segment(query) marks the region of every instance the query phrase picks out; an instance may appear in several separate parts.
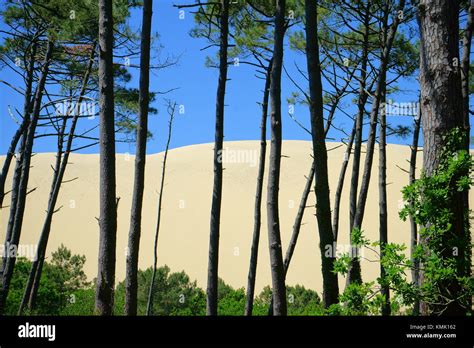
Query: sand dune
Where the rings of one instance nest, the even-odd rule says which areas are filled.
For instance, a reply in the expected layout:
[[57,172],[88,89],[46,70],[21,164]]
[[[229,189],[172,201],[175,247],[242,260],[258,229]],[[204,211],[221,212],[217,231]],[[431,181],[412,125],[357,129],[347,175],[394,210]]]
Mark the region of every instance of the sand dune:
[[[173,272],[184,270],[204,288],[206,284],[207,260],[209,233],[209,217],[211,201],[213,144],[203,144],[174,149],[169,153],[159,245],[159,265],[168,264]],[[221,278],[234,287],[244,287],[246,283],[253,224],[253,215],[259,141],[254,141],[225,142],[223,199],[219,272]],[[73,154],[67,170],[66,179],[79,178],[62,186],[58,205],[63,207],[54,217],[48,252],[54,251],[62,242],[76,253],[87,256],[85,271],[90,279],[96,276],[99,228],[97,223],[99,200],[98,190],[99,156]],[[310,167],[311,143],[304,141],[285,141],[283,147],[280,199],[280,210],[283,250],[287,248],[305,179]],[[306,209],[299,241],[287,278],[288,284],[302,284],[318,291],[322,289],[316,220],[313,206]],[[51,182],[51,168],[55,155],[50,153],[34,155],[29,188],[38,188],[28,196],[21,245],[36,244],[42,226]],[[401,188],[408,183],[408,175],[397,167],[408,168],[409,147],[397,145],[388,145],[388,184],[389,240],[395,242],[409,244],[409,225],[399,220],[398,212],[401,201]],[[140,268],[149,267],[152,263],[158,192],[163,154],[148,155],[143,216],[143,228],[140,249]],[[120,153],[117,157],[117,194],[120,198],[118,213],[117,280],[123,280],[125,273],[125,259],[130,213],[134,156]],[[373,240],[378,239],[378,175],[374,171],[363,228],[367,237]],[[266,206],[262,208],[263,218],[256,291],[271,283],[266,224]],[[345,147],[338,143],[328,143],[329,153],[329,167],[332,202]],[[348,245],[348,178],[342,197],[339,244]],[[378,264],[363,260],[363,276],[365,280],[375,279],[378,273]],[[0,238],[4,240],[9,209],[2,209],[1,215]],[[366,250],[364,257],[375,259],[376,255]],[[310,194],[309,204],[314,204],[314,194]],[[11,174],[7,181],[7,187],[11,186]],[[377,150],[373,163],[378,164]],[[9,195],[4,204],[9,202]]]

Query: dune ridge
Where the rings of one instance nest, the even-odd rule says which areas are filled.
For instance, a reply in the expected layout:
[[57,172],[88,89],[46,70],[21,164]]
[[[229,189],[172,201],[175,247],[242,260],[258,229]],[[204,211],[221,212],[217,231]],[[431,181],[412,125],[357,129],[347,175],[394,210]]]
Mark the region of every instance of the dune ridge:
[[[202,287],[206,286],[212,177],[213,144],[201,144],[169,150],[158,252],[158,265],[169,265],[172,271],[184,271]],[[259,141],[233,141],[224,143],[224,177],[219,274],[232,287],[246,287],[253,225],[253,215],[259,148]],[[75,252],[87,256],[85,271],[90,280],[96,277],[99,227],[96,219],[99,209],[99,156],[95,154],[72,154],[64,179],[79,178],[62,186],[57,207],[63,206],[54,217],[48,249],[48,255],[62,243]],[[280,213],[283,250],[287,247],[302,192],[311,163],[311,143],[307,141],[284,141],[280,193]],[[314,207],[308,207],[305,212],[300,237],[287,277],[288,285],[300,284],[322,292],[318,235]],[[33,157],[29,188],[37,188],[28,196],[21,244],[34,246],[39,236],[44,217],[51,181],[51,165],[55,158],[55,153],[39,153]],[[401,190],[408,182],[408,175],[396,166],[408,169],[409,146],[389,144],[387,148],[387,163],[389,238],[391,242],[409,244],[410,229],[408,222],[402,222],[398,217],[398,209],[403,205]],[[125,256],[128,236],[133,179],[134,155],[117,154],[117,194],[120,198],[118,213],[116,281],[123,281],[125,274]],[[139,267],[143,269],[152,265],[154,236],[158,193],[163,153],[147,155],[142,232]],[[266,181],[265,177],[262,210],[262,224],[259,260],[257,272],[256,291],[271,283],[269,262],[266,221]],[[378,177],[374,173],[370,187],[363,227],[367,237],[372,240],[378,239]],[[345,147],[342,143],[328,143],[329,175],[332,205]],[[348,171],[341,201],[339,250],[347,249],[349,240],[348,205],[350,175]],[[362,264],[364,280],[374,280],[379,274],[378,264],[370,261],[376,259],[377,255],[365,249]],[[9,210],[5,207],[0,213],[0,239],[4,241]],[[378,153],[376,148],[373,169],[377,173]],[[312,192],[307,205],[314,206],[315,198]],[[5,187],[11,187],[11,171]],[[10,196],[6,196],[5,205],[9,204]],[[418,164],[423,160],[421,151]],[[344,279],[340,278],[340,285],[344,285]]]

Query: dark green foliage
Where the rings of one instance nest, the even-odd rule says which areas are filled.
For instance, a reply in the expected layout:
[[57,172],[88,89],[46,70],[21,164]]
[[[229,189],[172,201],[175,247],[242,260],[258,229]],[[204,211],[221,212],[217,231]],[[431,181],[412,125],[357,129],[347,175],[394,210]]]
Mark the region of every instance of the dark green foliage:
[[[308,289],[301,285],[291,286],[286,285],[286,291],[287,297],[288,315],[293,316],[301,316],[322,315],[324,311],[320,298],[316,291]],[[268,311],[272,295],[271,287],[266,286],[255,300],[253,315],[262,316],[268,315]]]
[[[170,273],[170,268],[166,266],[158,268],[155,280],[153,309],[152,312],[155,315],[205,315],[205,295],[203,291],[197,287],[196,282],[191,282],[189,277],[185,272]],[[144,271],[140,270],[138,273],[138,292],[137,315],[143,315],[146,313],[146,308],[148,295],[153,269],[150,267]],[[117,285],[116,293],[115,314],[123,314],[123,309],[125,290],[123,281]]]
[[[52,254],[51,262],[45,262],[42,274],[36,305],[36,309],[34,313],[24,313],[26,314],[59,315],[69,302],[74,301],[74,296],[79,289],[87,288],[89,284],[83,271],[85,260],[85,256],[73,255],[66,247],[62,246]],[[12,279],[5,313],[8,315],[16,315],[19,307],[31,266],[31,262],[25,258],[18,258],[16,264]]]
[[[469,301],[474,292],[474,280],[469,276],[470,264],[470,252],[472,248],[470,235],[469,211],[465,212],[464,223],[464,235],[460,236],[453,233],[453,226],[455,222],[452,207],[456,205],[460,193],[468,191],[472,183],[471,175],[473,166],[473,161],[468,151],[463,149],[464,139],[464,132],[459,129],[455,129],[444,136],[445,146],[439,159],[439,165],[431,176],[422,174],[421,178],[403,189],[404,200],[409,203],[400,213],[400,217],[405,220],[410,215],[420,227],[420,237],[422,241],[415,252],[415,257],[419,259],[422,265],[424,277],[423,283],[420,289],[422,300],[432,307],[433,312],[442,312],[451,301],[455,301],[465,308],[469,306]],[[461,297],[453,298],[446,291],[447,284],[456,284],[461,287]]]
[[[205,315],[206,300],[204,291],[183,272],[171,273],[168,266],[164,266],[157,269],[153,310],[154,315],[171,316],[196,316]],[[288,315],[322,315],[323,311],[319,296],[315,291],[307,289],[299,285],[287,287],[288,301]],[[245,288],[234,289],[219,278],[218,297],[218,314],[225,316],[240,316],[244,314],[245,300]],[[60,314],[65,315],[94,315],[94,287],[86,286],[72,292],[67,304],[62,310]],[[146,311],[146,306],[149,286],[151,279],[152,268],[138,271],[138,315],[144,315]],[[271,297],[271,288],[267,285],[255,300],[254,315],[267,316]],[[124,283],[120,282],[117,287],[115,297],[115,314],[123,316],[124,300]]]

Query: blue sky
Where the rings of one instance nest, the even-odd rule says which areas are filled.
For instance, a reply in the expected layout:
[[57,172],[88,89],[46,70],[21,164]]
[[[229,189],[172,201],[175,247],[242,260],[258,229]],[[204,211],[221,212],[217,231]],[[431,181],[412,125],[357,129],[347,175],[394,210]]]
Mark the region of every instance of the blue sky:
[[[172,148],[195,144],[213,142],[214,138],[215,104],[218,70],[205,67],[205,56],[216,54],[216,49],[200,50],[208,44],[205,40],[190,37],[189,32],[194,25],[193,15],[186,9],[184,19],[180,19],[178,9],[172,6],[177,0],[154,0],[152,31],[160,34],[160,42],[163,47],[160,53],[161,59],[171,56],[180,56],[179,63],[175,66],[151,73],[151,91],[164,91],[179,88],[165,96],[158,96],[153,106],[160,110],[158,115],[150,115],[149,126],[154,136],[148,143],[148,153],[163,152],[166,140],[168,117],[166,111],[164,98],[170,99],[185,107],[185,113],[176,115],[173,129]],[[259,139],[261,111],[257,103],[261,100],[264,81],[255,78],[255,68],[241,63],[239,66],[229,66],[229,81],[227,85],[225,116],[225,141]],[[0,84],[0,153],[4,154],[7,150],[12,136],[17,126],[8,115],[8,107],[21,109],[23,98],[3,84]],[[309,135],[297,125],[287,114],[288,106],[285,99],[296,89],[287,77],[283,75],[282,95],[283,139],[300,140],[310,140]],[[418,94],[416,78],[400,80],[399,86],[403,91],[389,97],[398,102],[415,102]],[[285,49],[285,65],[296,80],[304,86],[306,82],[295,70],[295,63],[305,69],[305,57],[298,53],[290,50],[287,43]],[[35,142],[34,152],[54,152],[56,143],[54,138],[41,138]],[[309,115],[306,105],[296,105],[294,116],[309,127]],[[340,112],[334,122],[336,126],[350,132],[353,121]],[[0,79],[22,86],[19,78],[7,69],[2,69]],[[395,124],[412,125],[412,118],[406,116],[388,117],[388,123]],[[134,10],[128,23],[135,29],[140,29],[141,14],[140,10]],[[135,149],[133,144],[117,143],[117,153],[134,153]],[[130,69],[133,76],[129,86],[138,87],[138,69]],[[352,114],[356,111],[350,99],[346,98],[344,108],[346,112]],[[412,138],[402,139],[391,136],[388,142],[410,144]],[[335,129],[328,134],[330,139],[339,140],[345,135]],[[79,151],[83,153],[98,153],[98,145]],[[75,141],[76,146],[81,145],[81,141]],[[138,60],[133,60],[131,64],[138,64]],[[84,129],[90,125],[81,124]],[[157,63],[154,59],[151,64]]]

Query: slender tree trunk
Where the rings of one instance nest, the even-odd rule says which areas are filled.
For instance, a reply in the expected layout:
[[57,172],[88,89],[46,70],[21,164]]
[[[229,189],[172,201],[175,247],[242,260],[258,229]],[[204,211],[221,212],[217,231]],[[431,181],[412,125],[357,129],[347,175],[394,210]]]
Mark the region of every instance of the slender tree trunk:
[[[28,307],[30,311],[34,309],[37,293],[39,288],[44,261],[46,253],[53,216],[56,210],[56,205],[62,183],[67,166],[69,157],[71,150],[76,127],[80,116],[80,111],[77,109],[72,119],[64,153],[62,147],[66,126],[67,118],[70,116],[67,114],[63,121],[63,125],[58,142],[58,147],[57,158],[48,205],[47,214],[43,226],[37,248],[35,259],[32,264],[28,280],[26,285],[25,290],[20,306],[18,314],[21,315],[25,305],[28,301]],[[86,92],[90,75],[93,65],[93,61],[95,53],[95,43],[91,49],[88,65],[85,72],[81,89],[79,93],[77,104],[80,105]]]
[[339,225],[340,203],[342,195],[342,191],[344,186],[345,176],[347,169],[353,145],[356,132],[356,122],[354,122],[354,126],[352,130],[346,150],[344,154],[343,162],[341,168],[337,186],[335,194],[335,200],[333,214],[333,223],[332,227],[334,236],[334,241],[337,242],[338,237]]
[[114,97],[113,54],[113,18],[112,1],[99,0],[99,85],[100,107],[100,214],[99,222],[100,230],[98,268],[98,273],[96,286],[95,309],[99,315],[112,315],[114,303],[115,272],[116,250],[117,215],[115,161]]
[[7,153],[2,168],[0,175],[0,209],[2,209],[5,192],[5,184],[8,173],[10,168],[11,162],[15,153],[16,148],[19,141],[26,128],[28,123],[25,117],[22,122],[19,126],[12,139]]
[[[419,109],[419,113],[416,117],[414,121],[413,140],[411,148],[410,164],[409,177],[409,183],[410,185],[414,183],[416,179],[416,168],[418,148],[420,130],[421,122],[421,109]],[[414,218],[410,215],[411,243],[411,259],[413,263],[412,276],[412,280],[417,288],[419,285],[419,259],[414,257],[414,254],[418,244],[418,228]],[[420,311],[420,302],[418,298],[415,301],[413,308],[413,315],[419,315]]]
[[161,220],[162,200],[163,196],[165,179],[167,158],[168,158],[168,152],[172,134],[172,127],[174,115],[176,104],[172,105],[174,106],[170,106],[170,116],[168,132],[168,137],[164,156],[160,186],[160,190],[158,202],[157,217],[157,222],[155,234],[154,245],[154,256],[153,271],[149,291],[147,303],[147,316],[153,315],[153,300],[155,281],[157,269],[157,260],[158,256],[157,252],[158,248],[158,240]]
[[[386,146],[386,131],[387,127],[386,120],[386,114],[385,109],[381,109],[380,114],[379,150],[379,232],[380,254],[381,260],[385,254],[384,248],[388,242],[388,224],[387,201],[387,169]],[[381,287],[381,293],[384,298],[384,302],[382,305],[382,315],[387,316],[391,314],[390,297],[390,293],[388,284],[383,284]],[[386,277],[386,271],[381,262],[380,269],[380,276],[382,280]],[[382,99],[382,105],[385,105],[386,95],[386,88],[384,88]]]
[[[43,93],[46,80],[48,74],[54,45],[52,41],[48,41],[46,48],[45,56],[39,80],[36,89],[33,105],[32,117],[28,127],[27,135],[25,140],[23,152],[20,156],[21,170],[21,175],[19,179],[16,207],[11,231],[6,234],[10,236],[9,246],[17,247],[20,239],[25,208],[30,169],[34,138],[37,125],[40,113]],[[4,308],[8,295],[10,283],[16,260],[16,255],[7,255],[4,268],[3,267],[2,288],[0,294],[0,313],[3,313]]]
[[228,36],[229,4],[229,0],[221,0],[220,24],[219,79],[217,92],[216,105],[215,141],[214,152],[214,177],[210,226],[210,237],[209,250],[208,271],[207,292],[206,311],[207,315],[217,315],[218,277],[219,243],[220,229],[221,199],[222,201],[222,181],[223,175],[222,162],[221,158],[222,154],[224,133],[224,107],[227,76]]
[[130,226],[126,271],[125,294],[125,315],[137,315],[137,280],[139,249],[141,230],[142,207],[145,176],[146,148],[148,129],[149,85],[150,47],[151,31],[152,9],[152,0],[144,0],[143,11],[141,45],[139,108],[135,164],[135,173]]
[[[367,144],[366,156],[364,166],[363,178],[358,198],[357,207],[354,218],[354,222],[351,230],[357,229],[361,229],[364,215],[371,176],[376,134],[377,122],[383,91],[385,88],[387,68],[389,61],[390,53],[400,21],[400,16],[396,15],[393,20],[382,52],[375,94],[371,112],[369,134]],[[357,283],[361,281],[361,273],[360,262],[357,254],[351,261],[348,274],[348,278]],[[397,10],[397,14],[405,8],[405,0],[400,0]]]
[[[443,136],[453,129],[464,127],[463,100],[460,67],[454,62],[459,62],[459,2],[446,0],[421,0],[419,6],[420,11],[419,16],[421,43],[421,67],[420,71],[421,99],[424,144],[423,149],[423,166],[425,175],[430,176],[434,174],[438,167],[446,142]],[[470,235],[465,216],[465,197],[463,192],[459,192],[454,195],[452,210],[452,225],[450,233],[451,239],[444,241],[458,248],[458,258],[463,261],[457,262],[457,273],[460,277],[469,276],[470,272],[470,250],[468,250]],[[459,283],[454,281],[444,285],[440,290],[442,295],[452,298],[462,297],[462,288]],[[443,310],[443,315],[465,315],[471,308],[465,308],[457,301],[451,301]],[[421,302],[421,313],[425,315],[436,309],[425,302]],[[420,271],[420,282],[424,283],[424,273]],[[450,247],[445,252],[452,256]],[[422,238],[419,243],[427,243]],[[455,186],[451,190],[456,191]]]
[[[357,197],[360,173],[360,168],[362,144],[362,135],[366,102],[367,104],[368,95],[366,91],[367,75],[369,48],[370,18],[370,13],[372,1],[368,1],[365,8],[364,27],[364,32],[362,48],[361,69],[359,87],[358,110],[355,122],[355,134],[350,191],[349,202],[349,232],[351,244],[352,244],[352,232],[357,205]],[[353,272],[348,272],[346,280],[346,284],[357,283],[361,283],[360,266],[357,262],[353,262]]]
[[281,160],[282,135],[281,116],[281,78],[284,50],[283,45],[285,29],[285,14],[286,0],[277,0],[276,7],[275,21],[273,59],[270,88],[271,122],[271,143],[269,163],[269,169],[267,189],[267,219],[270,262],[272,279],[273,313],[277,316],[283,316],[287,314],[286,290],[285,282],[280,231],[279,210],[279,188]]
[[266,127],[268,112],[268,104],[270,84],[271,70],[272,61],[271,60],[269,66],[267,69],[264,93],[263,95],[262,110],[260,142],[260,154],[257,178],[257,183],[255,203],[254,214],[254,226],[251,251],[250,263],[248,275],[248,280],[246,296],[245,315],[251,317],[253,309],[255,287],[259,245],[261,224],[261,209],[263,185],[265,168],[266,148]]
[[318,1],[306,0],[305,4],[306,22],[306,49],[309,80],[311,128],[312,133],[313,153],[315,165],[315,181],[316,211],[320,241],[320,250],[322,263],[323,285],[323,303],[325,308],[338,302],[339,290],[337,276],[333,271],[335,259],[334,252],[330,255],[326,255],[327,246],[333,247],[334,243],[334,237],[331,222],[331,208],[330,204],[327,159],[327,151],[325,141],[322,88],[319,55],[317,13]]

